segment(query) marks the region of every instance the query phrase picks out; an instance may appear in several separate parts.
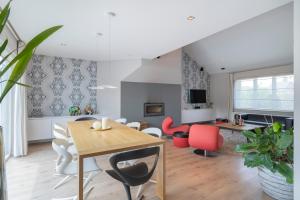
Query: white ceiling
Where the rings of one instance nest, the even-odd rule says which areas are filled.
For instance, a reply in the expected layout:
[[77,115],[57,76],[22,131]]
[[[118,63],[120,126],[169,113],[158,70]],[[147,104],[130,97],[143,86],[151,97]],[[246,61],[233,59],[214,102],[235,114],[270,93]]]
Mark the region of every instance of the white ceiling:
[[276,66],[290,64],[293,62],[293,3],[288,4],[230,28],[203,39],[185,47],[184,50],[186,52],[210,73],[217,73],[224,72],[220,68],[224,67],[226,68],[225,72],[232,72],[243,71],[258,68]]
[[[153,58],[179,48],[220,31],[290,2],[292,0],[228,0],[224,1],[216,0],[112,0],[20,0],[14,0],[12,4],[12,12],[10,20],[17,31],[23,40],[27,41],[36,34],[47,27],[60,24],[64,25],[63,29],[58,33],[39,47],[37,52],[43,54],[97,60],[102,60],[107,59],[108,51],[108,16],[104,14],[113,10],[117,15],[112,21],[112,59],[117,60],[123,59],[144,58]],[[191,14],[197,18],[193,21],[187,21],[186,18]],[[100,37],[96,36],[97,31],[104,34]],[[67,44],[67,46],[61,46],[61,42]]]

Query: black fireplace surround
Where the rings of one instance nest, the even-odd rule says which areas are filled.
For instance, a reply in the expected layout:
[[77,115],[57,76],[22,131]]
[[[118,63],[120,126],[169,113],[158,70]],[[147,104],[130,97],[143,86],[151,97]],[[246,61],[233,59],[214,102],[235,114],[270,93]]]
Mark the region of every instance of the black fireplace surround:
[[159,116],[164,116],[165,112],[164,103],[144,103],[144,117]]

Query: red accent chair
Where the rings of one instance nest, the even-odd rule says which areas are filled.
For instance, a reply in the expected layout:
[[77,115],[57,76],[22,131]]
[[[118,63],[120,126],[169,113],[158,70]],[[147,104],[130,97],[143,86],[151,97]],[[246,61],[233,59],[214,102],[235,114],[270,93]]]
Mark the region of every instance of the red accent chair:
[[199,154],[199,149],[204,151],[204,155],[206,156],[207,151],[209,151],[213,152],[219,150],[223,145],[224,140],[223,136],[219,132],[219,128],[215,126],[211,125],[192,125],[190,129],[189,136],[189,143],[191,147],[198,149],[198,152],[196,149],[195,153]]
[[168,135],[172,136],[175,132],[184,132],[188,133],[189,131],[190,126],[188,125],[181,125],[176,127],[172,127],[173,121],[172,117],[169,116],[165,118],[162,123],[162,129],[165,134]]

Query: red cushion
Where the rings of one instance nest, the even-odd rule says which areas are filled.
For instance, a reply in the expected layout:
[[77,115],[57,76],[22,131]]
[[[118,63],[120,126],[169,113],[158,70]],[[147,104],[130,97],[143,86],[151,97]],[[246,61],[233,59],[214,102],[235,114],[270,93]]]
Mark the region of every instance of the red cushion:
[[217,151],[223,144],[223,136],[219,134],[219,128],[215,126],[207,125],[194,125],[190,127],[189,138],[189,142],[190,146],[199,149],[211,151]]

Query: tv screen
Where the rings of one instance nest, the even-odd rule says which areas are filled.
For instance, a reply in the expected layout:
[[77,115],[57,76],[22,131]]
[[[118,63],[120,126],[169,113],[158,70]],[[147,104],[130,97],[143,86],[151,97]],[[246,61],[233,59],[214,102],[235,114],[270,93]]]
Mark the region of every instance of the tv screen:
[[190,102],[188,103],[206,103],[206,90],[195,89],[191,89],[189,93],[189,100]]

